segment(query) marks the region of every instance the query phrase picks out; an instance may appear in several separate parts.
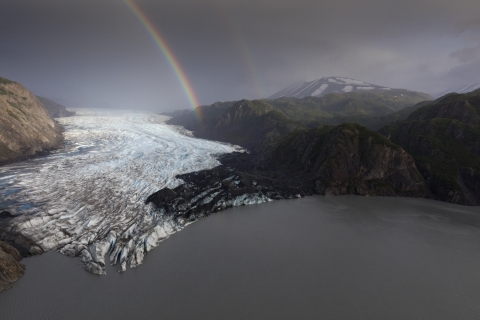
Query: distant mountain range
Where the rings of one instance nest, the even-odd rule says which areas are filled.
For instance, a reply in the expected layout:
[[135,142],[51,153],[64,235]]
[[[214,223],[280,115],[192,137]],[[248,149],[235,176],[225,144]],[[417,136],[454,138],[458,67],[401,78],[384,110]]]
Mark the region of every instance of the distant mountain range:
[[455,86],[432,95],[436,98],[438,98],[450,93],[454,93],[453,92],[461,94],[462,93],[467,93],[475,90],[480,88],[480,82],[478,83],[470,84],[466,84]]
[[275,99],[283,97],[290,97],[303,98],[309,96],[314,96],[321,97],[327,94],[332,93],[364,92],[380,93],[385,92],[394,91],[401,95],[407,92],[413,92],[405,89],[395,89],[383,86],[381,86],[345,77],[326,77],[315,80],[297,83],[283,89],[269,97],[269,99]]

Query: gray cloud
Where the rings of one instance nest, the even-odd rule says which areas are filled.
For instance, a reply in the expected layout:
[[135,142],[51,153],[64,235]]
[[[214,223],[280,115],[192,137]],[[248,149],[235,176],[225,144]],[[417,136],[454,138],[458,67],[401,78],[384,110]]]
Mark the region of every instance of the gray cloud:
[[[180,0],[137,0],[138,4],[161,32],[188,76],[201,103],[235,99],[265,97],[293,82],[333,75],[346,76],[383,85],[426,91],[433,93],[461,83],[479,82],[480,74],[467,69],[478,64],[478,36],[480,4],[479,0],[403,0],[345,0],[341,1],[285,0],[212,0],[202,1]],[[38,94],[86,106],[130,107],[163,110],[188,107],[188,101],[169,64],[139,22],[122,2],[117,0],[46,0],[40,1],[18,0],[3,0],[0,12],[0,75],[22,82]]]

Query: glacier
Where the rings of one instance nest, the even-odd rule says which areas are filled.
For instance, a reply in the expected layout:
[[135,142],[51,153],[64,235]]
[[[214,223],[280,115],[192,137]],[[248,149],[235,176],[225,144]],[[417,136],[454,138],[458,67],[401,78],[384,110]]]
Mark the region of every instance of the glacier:
[[195,138],[182,128],[164,124],[168,117],[140,112],[112,110],[76,109],[77,116],[56,119],[65,127],[65,146],[47,156],[0,167],[0,211],[5,210],[16,216],[4,220],[11,232],[20,232],[34,241],[45,250],[56,250],[63,254],[74,257],[80,257],[87,271],[97,274],[105,274],[105,258],[107,254],[110,264],[120,264],[122,272],[128,267],[135,267],[143,262],[145,254],[171,235],[185,227],[160,212],[154,205],[145,203],[147,196],[165,187],[174,188],[183,182],[175,177],[180,174],[212,168],[220,165],[215,156],[240,150],[238,146]]

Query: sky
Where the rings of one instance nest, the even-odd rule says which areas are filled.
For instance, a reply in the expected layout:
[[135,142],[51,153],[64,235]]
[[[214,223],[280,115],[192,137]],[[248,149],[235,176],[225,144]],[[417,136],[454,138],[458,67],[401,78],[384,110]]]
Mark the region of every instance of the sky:
[[146,16],[155,30],[162,37],[185,77],[180,79],[166,56],[125,0],[0,0],[0,76],[19,82],[36,94],[52,99],[69,107],[99,107],[147,110],[157,112],[192,108],[192,93],[198,104],[210,104],[216,101],[265,98],[293,83],[331,76],[344,76],[384,86],[414,90],[433,94],[455,86],[480,82],[480,1],[476,0],[259,0],[131,0]]

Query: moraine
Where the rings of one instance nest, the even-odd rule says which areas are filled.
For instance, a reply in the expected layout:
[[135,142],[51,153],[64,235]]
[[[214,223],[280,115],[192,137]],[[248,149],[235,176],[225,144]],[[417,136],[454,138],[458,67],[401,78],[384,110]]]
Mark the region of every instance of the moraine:
[[65,128],[65,147],[49,156],[0,167],[0,211],[5,210],[16,216],[14,218],[0,219],[1,224],[12,232],[19,232],[30,238],[46,250],[56,250],[66,255],[81,257],[87,271],[99,274],[105,273],[105,256],[108,252],[111,264],[119,263],[124,271],[127,266],[134,267],[142,263],[144,254],[183,226],[151,205],[145,203],[146,197],[158,190],[166,187],[173,188],[181,183],[176,175],[216,167],[219,163],[214,156],[239,149],[234,146],[190,137],[180,129],[165,124],[166,117],[157,115],[127,111],[113,111],[78,109],[77,116],[57,119]]

